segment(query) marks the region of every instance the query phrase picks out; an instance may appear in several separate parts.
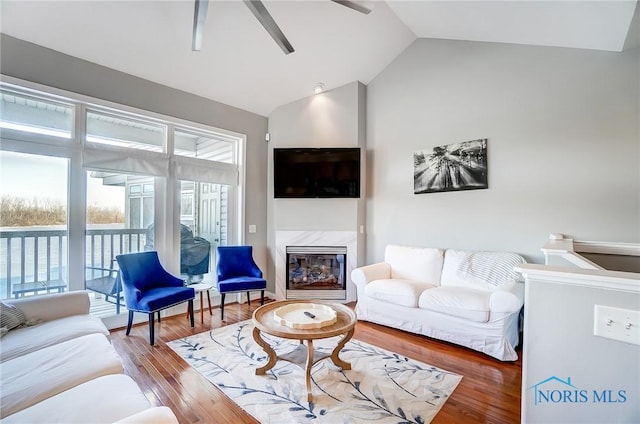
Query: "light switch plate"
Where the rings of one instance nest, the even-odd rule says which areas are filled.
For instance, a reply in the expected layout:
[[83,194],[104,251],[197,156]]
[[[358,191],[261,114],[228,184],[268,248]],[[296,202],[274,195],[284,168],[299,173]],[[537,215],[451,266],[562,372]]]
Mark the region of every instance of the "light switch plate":
[[617,340],[633,344],[640,345],[640,311],[630,310],[601,305],[594,305],[594,335],[615,340]]
[[257,229],[256,225],[249,225],[248,228],[249,233],[256,233]]

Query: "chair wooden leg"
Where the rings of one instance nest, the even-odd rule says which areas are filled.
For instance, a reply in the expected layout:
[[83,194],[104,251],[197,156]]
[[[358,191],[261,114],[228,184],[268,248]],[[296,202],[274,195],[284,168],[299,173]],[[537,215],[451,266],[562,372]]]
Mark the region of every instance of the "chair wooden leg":
[[210,293],[207,289],[207,296],[208,306],[210,314],[211,316],[212,314],[212,309],[210,295]]
[[249,306],[250,304],[250,293],[251,292],[247,291],[247,300],[248,298],[247,302]]
[[200,306],[201,324],[205,323],[204,322],[204,308],[203,297],[203,293],[202,291],[199,293],[200,297]]
[[192,299],[188,301],[188,308],[190,317],[190,321],[191,327],[194,327],[194,306],[193,299]]
[[261,290],[261,306],[264,305],[264,290]]
[[130,333],[131,328],[133,320],[134,311],[129,310],[127,327],[126,332],[127,337]]
[[226,294],[225,293],[221,293],[221,302],[220,306],[221,312],[221,320],[224,320],[224,308],[225,298]]
[[154,346],[154,313],[152,312],[153,313],[149,313],[149,329],[150,345]]
[[161,318],[160,311],[157,312],[157,317],[159,323],[161,320]]

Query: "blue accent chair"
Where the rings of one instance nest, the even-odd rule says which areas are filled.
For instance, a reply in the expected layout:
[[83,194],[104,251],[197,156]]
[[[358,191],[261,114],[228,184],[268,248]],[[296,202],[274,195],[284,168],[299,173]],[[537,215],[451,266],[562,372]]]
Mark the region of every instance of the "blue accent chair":
[[191,319],[190,326],[194,327],[193,301],[195,296],[194,288],[184,287],[184,281],[170,274],[161,266],[156,250],[118,255],[116,258],[120,269],[120,274],[126,306],[129,312],[126,335],[129,335],[133,320],[134,311],[149,314],[150,340],[150,345],[154,345],[154,315],[157,311],[158,320],[160,323],[160,311],[184,302],[188,302],[188,308]]
[[252,256],[252,246],[219,246],[217,249],[217,289],[221,296],[221,319],[224,320],[224,308],[225,296],[227,293],[240,292],[247,292],[248,304],[250,304],[250,299],[249,295],[250,291],[261,290],[261,305],[264,305],[264,291],[266,287],[266,280],[262,278],[262,272],[255,263]]

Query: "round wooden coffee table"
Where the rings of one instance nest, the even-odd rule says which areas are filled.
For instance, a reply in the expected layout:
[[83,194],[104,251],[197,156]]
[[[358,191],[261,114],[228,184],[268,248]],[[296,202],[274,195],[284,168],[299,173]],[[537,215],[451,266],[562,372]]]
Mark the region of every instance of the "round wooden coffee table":
[[[263,375],[274,366],[278,360],[284,360],[301,366],[304,364],[307,393],[307,401],[312,402],[311,385],[311,367],[321,360],[330,358],[335,365],[345,370],[351,370],[351,365],[339,358],[339,352],[353,336],[357,319],[353,310],[343,305],[316,300],[289,300],[272,302],[264,305],[255,310],[253,316],[254,329],[253,334],[254,339],[265,351],[268,355],[268,362],[263,366],[256,369],[256,375]],[[294,303],[299,304],[310,303],[328,305],[337,312],[337,319],[335,323],[320,328],[296,329],[281,324],[274,317],[274,311],[280,307]],[[265,333],[274,336],[287,339],[299,340],[300,344],[297,348],[286,354],[278,355],[268,343],[262,338],[261,333]],[[328,338],[343,335],[330,355],[313,349],[313,340]]]

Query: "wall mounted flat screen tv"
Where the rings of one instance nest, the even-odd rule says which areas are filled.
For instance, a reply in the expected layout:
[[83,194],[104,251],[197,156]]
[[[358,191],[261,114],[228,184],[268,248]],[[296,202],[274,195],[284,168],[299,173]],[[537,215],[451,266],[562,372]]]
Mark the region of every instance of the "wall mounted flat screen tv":
[[274,198],[360,198],[360,148],[274,148]]

